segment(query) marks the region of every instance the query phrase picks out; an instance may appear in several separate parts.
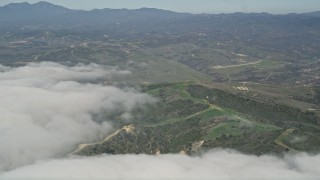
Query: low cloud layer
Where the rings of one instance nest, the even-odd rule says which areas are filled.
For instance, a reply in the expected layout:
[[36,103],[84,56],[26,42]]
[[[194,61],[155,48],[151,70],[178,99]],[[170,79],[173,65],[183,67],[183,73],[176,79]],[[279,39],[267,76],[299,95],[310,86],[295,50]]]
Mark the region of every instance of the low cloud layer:
[[158,156],[138,155],[115,155],[117,156],[106,155],[95,157],[77,157],[69,159],[51,160],[53,161],[39,163],[35,165],[25,167],[2,175],[0,179],[94,179],[185,179],[221,179],[228,180],[251,179],[267,180],[272,179],[284,179],[315,180],[320,178],[320,155],[315,155],[311,156],[303,153],[294,155],[287,155],[282,159],[271,156],[261,156],[261,157],[245,155],[229,150],[217,150],[206,154],[201,157],[190,157],[182,155],[162,155]]
[[111,69],[105,69],[97,65],[81,65],[73,67],[68,67],[54,63],[46,62],[44,63],[32,63],[23,67],[9,68],[11,67],[0,66],[0,167],[0,173],[9,170],[41,160],[53,158],[62,157],[66,154],[74,149],[77,144],[84,142],[90,142],[101,138],[111,131],[112,128],[106,119],[95,119],[99,114],[116,110],[128,114],[135,106],[154,101],[149,96],[130,90],[124,90],[114,87],[96,83],[97,81],[102,82],[115,75],[125,75],[130,72]]
[[143,105],[155,101],[150,97],[132,90],[126,90],[104,85],[105,81],[116,75],[126,75],[131,72],[104,68],[95,64],[83,66],[67,67],[59,64],[46,62],[47,63],[32,63],[22,67],[13,68],[0,65],[0,180],[39,179],[223,179],[227,180],[250,179],[292,179],[315,180],[320,178],[320,155],[310,155],[303,153],[292,155],[286,155],[282,158],[271,156],[251,156],[228,150],[215,150],[200,157],[192,157],[181,155],[161,155],[157,156],[139,155],[103,155],[95,157],[73,157],[63,158],[80,143],[98,140],[107,134],[112,132],[112,128],[108,120],[103,118],[103,113],[122,113],[124,117],[129,117],[130,112],[137,106]]

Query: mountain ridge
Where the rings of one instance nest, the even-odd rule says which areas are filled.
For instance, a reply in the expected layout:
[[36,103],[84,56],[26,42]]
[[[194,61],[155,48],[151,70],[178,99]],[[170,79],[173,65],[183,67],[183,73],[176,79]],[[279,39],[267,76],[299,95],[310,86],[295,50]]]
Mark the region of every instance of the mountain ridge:
[[140,10],[151,10],[158,11],[175,13],[182,14],[202,15],[210,15],[229,14],[260,14],[279,15],[286,15],[293,14],[304,15],[315,16],[319,17],[320,11],[305,12],[301,13],[297,13],[291,12],[293,13],[280,14],[276,14],[265,12],[252,12],[248,13],[242,12],[222,13],[194,13],[182,12],[178,12],[170,10],[162,9],[158,8],[144,7],[134,9],[122,8],[117,9],[111,8],[96,8],[89,10],[76,9],[64,7],[65,6],[55,4],[45,1],[38,1],[40,2],[32,3],[27,2],[15,3],[11,3],[1,6],[0,5],[0,10],[2,10],[5,8],[11,8],[9,9],[16,8],[35,7],[42,8],[47,7],[45,8],[51,7],[67,9],[73,11],[82,11],[86,12],[104,10],[127,10],[131,11]]
[[242,13],[220,14],[200,14],[180,13],[172,11],[153,8],[127,9],[111,9],[107,8],[101,9],[96,9],[88,11],[82,10],[74,10],[42,1],[34,4],[26,3],[15,3],[9,4],[0,8],[0,20],[1,24],[0,31],[15,31],[19,29],[42,30],[50,30],[61,29],[65,30],[76,29],[82,29],[81,31],[93,30],[98,31],[125,32],[131,31],[138,33],[155,32],[161,34],[171,34],[175,32],[179,34],[187,32],[194,32],[217,29],[220,31],[219,27],[232,27],[229,25],[238,26],[246,26],[263,22],[267,27],[284,26],[280,28],[287,28],[291,26],[299,28],[304,27],[309,20],[313,24],[318,24],[319,19],[316,12],[310,15],[306,14],[296,15],[276,15],[265,13]]

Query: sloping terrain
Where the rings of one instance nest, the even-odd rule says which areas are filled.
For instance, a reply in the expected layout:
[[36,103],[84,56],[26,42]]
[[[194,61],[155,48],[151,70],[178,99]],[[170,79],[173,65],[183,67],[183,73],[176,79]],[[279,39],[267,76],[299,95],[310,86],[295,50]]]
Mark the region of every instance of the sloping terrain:
[[145,86],[143,90],[159,99],[158,103],[152,107],[145,109],[136,110],[131,122],[122,121],[121,125],[130,124],[131,129],[122,128],[121,130],[109,137],[104,142],[96,144],[89,145],[76,151],[75,154],[86,155],[94,155],[104,153],[118,154],[135,153],[145,153],[149,154],[162,153],[177,153],[182,152],[188,154],[198,153],[202,151],[217,147],[232,148],[247,153],[254,154],[277,153],[290,150],[316,152],[320,150],[320,142],[317,137],[320,135],[320,130],[319,126],[320,120],[319,116],[309,111],[304,112],[299,109],[285,105],[264,102],[241,95],[237,95],[224,91],[218,89],[214,89],[190,83],[174,83],[172,84],[162,84]]

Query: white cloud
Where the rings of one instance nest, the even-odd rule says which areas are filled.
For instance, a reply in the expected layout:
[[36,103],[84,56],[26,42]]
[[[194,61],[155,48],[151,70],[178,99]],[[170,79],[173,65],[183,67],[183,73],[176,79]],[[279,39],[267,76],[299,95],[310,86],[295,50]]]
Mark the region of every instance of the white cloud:
[[283,158],[279,158],[271,156],[252,156],[243,154],[228,150],[216,150],[199,157],[192,157],[181,155],[162,155],[158,156],[138,155],[104,155],[96,157],[77,157],[69,159],[52,160],[48,162],[41,162],[35,165],[24,167],[2,175],[1,179],[89,179],[182,179],[221,179],[228,180],[251,179],[267,180],[272,179],[298,179],[300,180],[319,179],[320,175],[320,155],[308,155],[303,153],[294,155],[287,155]]
[[23,67],[11,68],[0,66],[0,171],[8,170],[35,162],[37,160],[52,158],[61,157],[74,149],[76,145],[80,143],[93,141],[103,137],[111,131],[111,125],[105,120],[95,121],[93,117],[102,112],[111,112],[115,110],[122,110],[124,114],[128,114],[135,106],[154,101],[149,96],[130,90],[124,90],[114,87],[89,82],[103,81],[113,75],[126,74],[130,72],[124,71],[118,71],[114,69],[104,69],[97,65],[92,64],[87,66],[81,65],[73,67],[67,67],[59,64],[46,62],[47,63],[32,63]]
[[271,156],[251,156],[228,150],[215,150],[200,157],[192,157],[180,155],[162,155],[158,156],[138,155],[103,155],[95,157],[71,157],[59,160],[73,150],[78,143],[94,141],[105,136],[112,128],[106,119],[93,119],[103,112],[111,112],[121,109],[124,117],[129,118],[130,112],[135,106],[153,102],[153,99],[146,95],[132,90],[125,90],[110,86],[102,85],[104,81],[115,75],[129,74],[129,72],[112,69],[105,69],[97,65],[68,67],[54,63],[32,63],[23,67],[11,68],[0,65],[0,180],[31,179],[224,179],[228,180],[249,179],[259,179],[263,180],[276,179],[320,179],[320,155],[310,155],[303,153],[292,155],[286,155],[282,158]]

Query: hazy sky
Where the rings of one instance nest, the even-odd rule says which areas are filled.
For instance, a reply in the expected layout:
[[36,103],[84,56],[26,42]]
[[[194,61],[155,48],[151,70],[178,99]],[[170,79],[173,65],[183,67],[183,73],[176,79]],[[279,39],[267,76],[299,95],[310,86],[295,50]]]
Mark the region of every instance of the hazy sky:
[[[87,10],[97,8],[127,8],[132,9],[144,7],[149,7],[172,10],[180,12],[203,13],[211,13],[234,12],[263,12],[278,13],[301,12],[320,11],[320,0],[46,0],[49,2],[56,4],[62,5],[66,7],[78,9],[85,9]],[[40,0],[0,0],[0,6],[10,3],[17,2],[23,2],[27,1],[31,3],[37,2]]]

